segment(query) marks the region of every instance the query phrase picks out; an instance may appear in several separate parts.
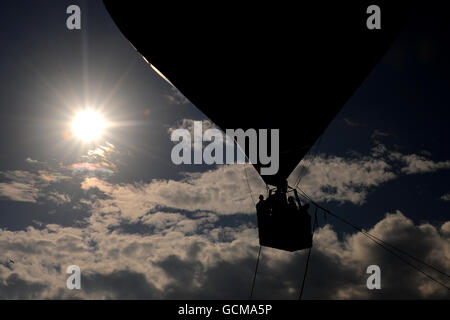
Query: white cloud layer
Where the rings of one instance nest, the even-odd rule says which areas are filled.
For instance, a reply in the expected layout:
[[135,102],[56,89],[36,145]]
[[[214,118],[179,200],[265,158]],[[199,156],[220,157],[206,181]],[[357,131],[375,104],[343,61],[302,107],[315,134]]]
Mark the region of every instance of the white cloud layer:
[[[191,299],[248,298],[258,246],[254,203],[259,193],[265,193],[265,188],[255,170],[249,165],[218,166],[210,171],[186,174],[180,180],[158,180],[136,183],[113,183],[105,176],[92,175],[68,176],[59,169],[33,172],[23,171],[12,171],[1,173],[9,181],[0,183],[0,195],[15,201],[35,202],[43,198],[60,205],[75,201],[68,195],[51,189],[53,183],[70,180],[80,182],[80,191],[83,195],[75,205],[84,206],[90,212],[83,226],[65,227],[54,224],[38,224],[39,228],[30,227],[21,231],[0,230],[0,298],[17,299],[77,298],[90,299],[140,299],[187,298]],[[358,233],[339,236],[331,225],[324,225],[315,234],[311,265],[304,298],[333,299],[364,299],[449,298],[449,292],[402,263]],[[292,185],[302,173],[301,184],[306,192],[317,201],[349,202],[360,205],[366,201],[371,190],[403,174],[424,173],[447,168],[446,162],[435,162],[423,156],[407,155],[391,152],[380,143],[372,152],[372,156],[343,157],[320,155],[314,159],[305,159],[291,177]],[[415,224],[399,211],[387,215],[372,228],[370,232],[446,272],[450,269],[450,220],[439,226],[427,223]],[[296,298],[306,252],[289,253],[264,248],[255,290],[255,298]],[[82,291],[72,291],[65,288],[66,267],[73,264],[80,266],[82,273]],[[380,265],[382,273],[382,290],[376,291],[366,289],[366,267],[372,264]],[[104,150],[97,150],[91,157],[106,157]],[[244,218],[234,226],[231,221],[239,215]],[[14,257],[15,264],[9,263],[9,257]],[[446,280],[433,273],[441,282]],[[403,164],[396,170],[397,163]]]
[[260,182],[255,170],[249,166],[239,165],[232,165],[228,166],[221,166],[217,169],[196,174],[187,174],[183,180],[154,180],[149,183],[121,184],[112,184],[94,177],[85,179],[82,183],[82,190],[97,189],[108,196],[106,199],[97,199],[95,204],[98,209],[104,212],[119,212],[123,217],[135,222],[149,211],[161,206],[190,211],[201,210],[214,212],[221,215],[226,215],[239,213],[254,214],[254,204],[251,199],[249,188],[245,180],[247,175],[255,199],[258,191],[263,192]]
[[[100,220],[86,228],[71,228],[48,224],[42,231],[32,228],[15,232],[3,230],[0,234],[0,249],[5,257],[14,256],[15,264],[9,264],[6,258],[0,261],[0,298],[16,299],[69,298],[98,299],[227,298],[246,299],[248,295],[253,273],[257,249],[257,231],[251,224],[234,228],[215,225],[215,216],[206,213],[192,219],[180,213],[157,212],[146,216],[146,223],[156,226],[150,234],[132,234],[115,231],[106,232],[110,220]],[[340,239],[329,224],[318,229],[314,239],[314,248],[311,258],[311,267],[305,290],[305,298],[334,299],[393,298],[449,298],[448,292],[415,271],[404,265],[359,234],[351,234]],[[399,211],[388,215],[368,231],[414,254],[420,258],[444,270],[450,269],[450,221],[439,227],[428,224],[415,225]],[[255,289],[255,298],[296,298],[306,254],[302,252],[290,253],[264,248]],[[382,274],[382,291],[367,290],[365,269],[371,264],[379,264]],[[82,290],[69,290],[65,288],[67,266],[77,264],[82,270]]]

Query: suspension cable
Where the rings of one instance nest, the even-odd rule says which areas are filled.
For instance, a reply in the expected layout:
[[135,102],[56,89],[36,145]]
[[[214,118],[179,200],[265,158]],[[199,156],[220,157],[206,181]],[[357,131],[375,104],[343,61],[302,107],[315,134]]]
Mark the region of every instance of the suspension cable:
[[252,189],[251,189],[247,173],[246,168],[247,170],[247,164],[244,165],[244,170],[246,181],[249,191],[251,198],[255,206],[256,206],[256,203],[253,197]]
[[249,299],[252,300],[254,288],[257,274],[259,264],[260,256],[262,248],[262,247],[260,244],[259,248],[257,260],[255,269],[252,283],[250,297]]
[[[310,258],[312,248],[312,244],[308,251],[307,259],[305,267],[305,270],[301,287],[298,300],[302,300],[303,291],[308,269]],[[314,216],[314,220],[312,232],[312,240],[314,236],[314,232],[317,225],[317,213],[318,207],[316,207],[315,210]]]
[[[345,223],[350,225],[357,230],[378,241],[384,245],[396,250],[401,253],[418,262],[423,264],[439,273],[440,273],[445,276],[450,278],[450,275],[442,271],[420,259],[410,254],[399,248],[394,246],[370,233],[366,231],[362,228],[353,224],[350,222],[342,218],[338,217],[337,216],[337,215],[332,213],[328,210],[324,210],[324,208],[321,209],[326,213],[330,214]],[[298,188],[305,196],[316,205],[306,194],[306,193],[299,188]]]
[[[424,275],[433,281],[450,290],[450,287],[433,277],[427,273],[410,262],[399,255],[393,250],[388,247],[390,247],[398,251],[403,253],[404,251],[399,249],[392,245],[380,239],[364,230],[360,227],[338,216],[329,210],[321,206],[315,202],[299,187],[297,187],[299,191],[303,194],[303,196],[316,206],[316,207],[321,209],[324,212],[334,217],[344,223],[352,227],[361,233],[376,244],[383,248],[403,262]],[[438,271],[440,273],[449,277],[446,273],[409,254],[405,252],[405,256],[406,255],[423,264],[428,266],[434,270]]]

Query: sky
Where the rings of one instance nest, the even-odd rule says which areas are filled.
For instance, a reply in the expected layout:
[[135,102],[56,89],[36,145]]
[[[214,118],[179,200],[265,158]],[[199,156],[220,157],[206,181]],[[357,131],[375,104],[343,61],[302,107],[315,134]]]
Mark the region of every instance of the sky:
[[[246,299],[249,295],[259,246],[254,201],[265,188],[255,170],[249,165],[199,166],[175,166],[170,159],[171,148],[170,132],[181,127],[191,130],[194,120],[203,120],[205,128],[215,126],[187,98],[153,71],[121,34],[100,1],[16,1],[0,12],[0,255],[0,299]],[[448,142],[450,48],[447,38],[450,26],[440,10],[423,9],[415,12],[395,43],[329,126],[318,143],[292,174],[291,181],[295,181],[301,171],[300,187],[314,200],[346,219],[447,273],[450,269],[450,185],[450,154]],[[315,235],[304,299],[449,299],[449,292],[369,241],[355,230],[319,213],[319,227]],[[296,299],[304,269],[306,251],[290,253],[268,248],[263,248],[253,297],[259,299]],[[111,125],[96,143],[82,142],[71,134],[70,126],[78,111],[87,107],[97,109]],[[68,31],[66,8],[72,4],[80,5],[82,12],[82,30]],[[82,290],[68,290],[66,267],[78,264],[82,273]],[[380,265],[382,290],[367,290],[367,266]],[[429,269],[424,269],[442,282],[449,279]]]

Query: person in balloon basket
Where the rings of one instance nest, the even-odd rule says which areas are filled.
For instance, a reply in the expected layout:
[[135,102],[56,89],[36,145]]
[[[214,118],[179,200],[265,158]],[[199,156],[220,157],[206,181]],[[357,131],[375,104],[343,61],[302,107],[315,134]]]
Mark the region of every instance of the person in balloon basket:
[[268,216],[270,212],[268,205],[267,200],[265,200],[263,195],[261,193],[259,196],[259,201],[256,205],[257,214],[261,215],[262,216]]
[[284,213],[288,211],[288,204],[286,200],[286,195],[280,189],[276,189],[275,193],[272,194],[272,190],[269,191],[269,195],[267,199],[265,202],[266,207],[270,214],[275,216],[275,214],[277,218],[280,213]]

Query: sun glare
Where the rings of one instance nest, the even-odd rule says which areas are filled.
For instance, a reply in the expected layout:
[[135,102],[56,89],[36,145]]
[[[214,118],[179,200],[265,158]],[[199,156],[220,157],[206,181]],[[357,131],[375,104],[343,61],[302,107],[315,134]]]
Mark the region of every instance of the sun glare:
[[99,113],[91,110],[84,110],[77,114],[72,124],[72,128],[74,135],[84,141],[92,141],[99,138],[102,134],[106,126],[106,122]]

